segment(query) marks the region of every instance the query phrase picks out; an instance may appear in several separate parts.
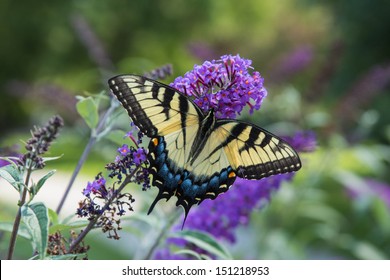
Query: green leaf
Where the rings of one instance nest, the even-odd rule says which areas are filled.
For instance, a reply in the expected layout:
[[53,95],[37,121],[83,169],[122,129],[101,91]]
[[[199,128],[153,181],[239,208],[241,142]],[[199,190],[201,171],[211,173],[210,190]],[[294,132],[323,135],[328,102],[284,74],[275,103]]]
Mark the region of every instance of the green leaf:
[[42,186],[43,186],[47,179],[51,177],[56,171],[57,170],[52,170],[42,177],[37,183],[32,186],[32,194],[33,196],[37,194]]
[[32,242],[33,250],[39,252],[39,259],[44,259],[46,254],[46,250],[48,239],[48,232],[49,224],[48,211],[45,205],[39,202],[38,203],[23,205],[21,209],[22,219],[28,230],[32,238]]
[[381,232],[386,235],[390,235],[390,212],[388,207],[384,201],[382,199],[378,198],[374,198],[372,208],[375,219],[376,217],[377,225],[381,227],[380,228]]
[[367,242],[362,241],[358,241],[352,249],[352,251],[355,255],[357,258],[365,260],[386,260],[386,254],[383,252],[378,248],[372,244]]
[[203,232],[190,230],[183,230],[185,231],[175,232],[172,237],[181,238],[191,243],[192,243],[200,248],[205,250],[221,259],[232,259],[232,257],[225,247],[220,244],[215,238],[208,234]]
[[44,157],[42,158],[44,162],[56,160],[62,157],[64,155],[59,155],[61,156],[49,157]]
[[52,209],[48,208],[48,216],[50,221],[52,225],[54,225],[58,224],[58,214]]
[[188,255],[193,256],[197,259],[201,260],[210,259],[210,257],[208,255],[200,254],[197,252],[189,249],[185,249],[183,250],[179,250],[174,252],[175,255]]
[[[20,224],[18,231],[18,236],[31,240],[32,238],[27,228],[24,224]],[[13,223],[11,222],[0,222],[0,231],[12,232],[13,228]]]
[[81,117],[82,117],[88,126],[93,130],[97,126],[99,118],[98,111],[98,105],[92,97],[88,97],[86,98],[81,98],[76,105],[76,108]]
[[52,234],[58,231],[62,231],[75,229],[78,228],[82,228],[88,225],[89,221],[82,220],[78,220],[71,223],[66,224],[60,223],[52,225],[49,229],[49,233]]
[[0,168],[0,177],[4,179],[8,182],[19,192],[21,186],[24,186],[23,178],[23,174],[21,172],[14,163],[11,162],[11,164],[4,166]]

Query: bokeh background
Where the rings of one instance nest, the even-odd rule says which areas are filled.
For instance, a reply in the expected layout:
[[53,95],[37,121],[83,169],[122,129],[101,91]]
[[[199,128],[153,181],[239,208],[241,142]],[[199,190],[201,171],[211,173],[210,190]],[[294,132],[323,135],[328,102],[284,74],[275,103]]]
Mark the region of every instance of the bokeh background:
[[[204,60],[217,59],[224,54],[238,54],[253,61],[252,66],[264,77],[268,95],[260,111],[251,117],[243,117],[276,133],[290,134],[297,130],[311,130],[317,134],[317,150],[302,156],[304,166],[291,184],[287,184],[274,193],[269,204],[252,214],[249,226],[238,228],[236,244],[226,244],[235,258],[270,259],[390,259],[390,253],[390,94],[390,1],[348,0],[210,1],[206,0],[138,1],[79,1],[21,1],[0,0],[0,145],[2,155],[23,151],[22,139],[29,138],[29,131],[34,125],[43,124],[55,113],[65,118],[66,128],[51,149],[51,155],[63,155],[61,159],[47,166],[58,170],[40,199],[54,209],[89,137],[89,130],[75,110],[76,95],[95,94],[107,89],[106,79],[120,73],[144,73],[167,63],[173,65],[173,75],[165,81],[170,82]],[[124,223],[121,241],[111,241],[97,232],[86,239],[91,246],[90,259],[132,259],[140,256],[139,240],[148,239],[147,228],[130,220]],[[114,158],[117,146],[107,139],[96,144],[73,189],[74,193],[67,201],[63,216],[74,214],[83,187]],[[0,181],[0,221],[13,221],[18,195],[4,181]],[[137,201],[136,211],[144,212],[156,191],[145,192],[134,190]],[[30,258],[29,244],[19,238],[16,258]],[[9,235],[0,233],[1,258],[7,247]],[[123,115],[118,121],[118,127],[126,128],[129,120]]]

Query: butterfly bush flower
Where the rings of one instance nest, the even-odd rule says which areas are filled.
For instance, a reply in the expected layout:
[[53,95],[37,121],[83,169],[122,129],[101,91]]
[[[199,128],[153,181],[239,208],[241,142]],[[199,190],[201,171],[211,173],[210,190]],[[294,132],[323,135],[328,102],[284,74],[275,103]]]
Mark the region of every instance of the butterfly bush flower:
[[200,65],[195,65],[193,70],[189,71],[182,77],[178,77],[170,85],[188,96],[193,97],[196,104],[205,112],[214,109],[216,118],[236,118],[247,104],[250,108],[249,112],[253,113],[254,110],[258,110],[267,94],[266,90],[263,86],[263,79],[258,71],[249,72],[252,63],[251,60],[242,58],[238,55],[224,55],[218,60],[207,61]]
[[317,142],[315,133],[312,131],[297,131],[294,136],[288,136],[282,137],[285,141],[289,143],[295,150],[302,152],[313,152],[316,148]]
[[[135,130],[132,124],[132,129],[124,136],[129,138],[136,147],[124,144],[117,149],[118,154],[113,162],[106,165],[106,169],[109,171],[108,177],[117,179],[112,187],[107,187],[107,181],[101,173],[96,176],[94,182],[88,182],[83,192],[85,199],[79,203],[79,207],[76,214],[80,217],[86,217],[90,220],[98,218],[97,226],[102,228],[102,232],[108,232],[108,238],[119,239],[118,230],[120,230],[120,219],[115,216],[122,216],[126,213],[126,209],[133,212],[132,204],[135,200],[130,193],[118,193],[114,185],[122,182],[123,177],[128,176],[138,169],[131,179],[132,182],[142,185],[143,191],[150,187],[148,164],[145,148],[138,146],[142,141],[143,134]],[[113,198],[112,202],[105,208],[104,206]]]
[[63,119],[59,116],[53,116],[49,121],[44,127],[35,127],[34,131],[32,131],[32,137],[26,143],[25,147],[27,151],[21,158],[22,165],[27,166],[33,169],[42,169],[45,165],[43,158],[40,156],[47,152],[52,142],[58,137],[59,131],[64,125]]

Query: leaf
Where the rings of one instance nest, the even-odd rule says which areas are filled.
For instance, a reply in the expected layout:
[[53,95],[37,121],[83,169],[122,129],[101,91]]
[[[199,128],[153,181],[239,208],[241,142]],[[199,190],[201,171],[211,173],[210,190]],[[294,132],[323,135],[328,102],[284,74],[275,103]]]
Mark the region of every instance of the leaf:
[[61,156],[49,157],[44,157],[42,158],[44,162],[56,160],[62,157],[64,155],[59,155]]
[[190,230],[185,230],[180,232],[175,232],[172,237],[181,238],[191,243],[192,243],[200,248],[205,250],[210,253],[222,259],[232,259],[232,256],[230,254],[215,238],[208,234],[203,232]]
[[37,183],[38,184],[34,184],[32,188],[32,194],[33,196],[37,194],[42,186],[43,186],[47,179],[51,177],[56,171],[57,170],[52,170],[42,177]]
[[366,242],[362,241],[358,241],[353,247],[352,251],[358,259],[369,260],[387,260],[385,252],[383,252],[373,244]]
[[52,225],[54,225],[58,224],[58,214],[53,210],[49,208],[48,209],[48,216],[50,221]]
[[28,230],[32,238],[32,242],[33,250],[39,252],[39,259],[44,259],[46,254],[46,250],[48,239],[48,232],[49,224],[48,211],[45,205],[39,202],[38,203],[23,205],[21,209],[22,219]]
[[199,260],[211,259],[210,258],[208,255],[200,254],[197,252],[189,249],[185,249],[183,250],[179,250],[173,253],[176,255],[189,255],[194,257]]
[[76,108],[81,117],[82,117],[88,126],[92,129],[96,128],[99,119],[98,110],[98,105],[92,97],[88,97],[86,98],[81,98],[76,105]]
[[58,231],[62,231],[75,229],[78,228],[82,228],[88,225],[89,222],[84,220],[79,220],[68,224],[65,224],[61,223],[52,225],[49,229],[49,233],[52,234]]
[[[20,224],[18,231],[18,236],[25,238],[29,240],[32,238],[27,228],[24,224]],[[12,232],[13,228],[13,223],[11,222],[0,222],[0,231]]]
[[23,179],[23,175],[21,172],[14,163],[11,163],[11,164],[4,166],[0,168],[0,177],[4,179],[8,182],[19,192],[20,190],[20,186],[24,186]]

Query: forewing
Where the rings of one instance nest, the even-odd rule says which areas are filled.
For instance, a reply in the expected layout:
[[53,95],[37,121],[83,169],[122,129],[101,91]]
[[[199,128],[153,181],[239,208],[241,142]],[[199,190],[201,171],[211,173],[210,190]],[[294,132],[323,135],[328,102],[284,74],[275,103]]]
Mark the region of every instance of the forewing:
[[190,100],[182,94],[174,89],[168,86],[141,76],[131,75],[123,75],[112,78],[108,81],[111,91],[115,95],[126,110],[137,127],[145,134],[149,137],[160,136],[164,136],[182,130],[186,127],[199,124],[200,120],[203,116],[201,110]]

